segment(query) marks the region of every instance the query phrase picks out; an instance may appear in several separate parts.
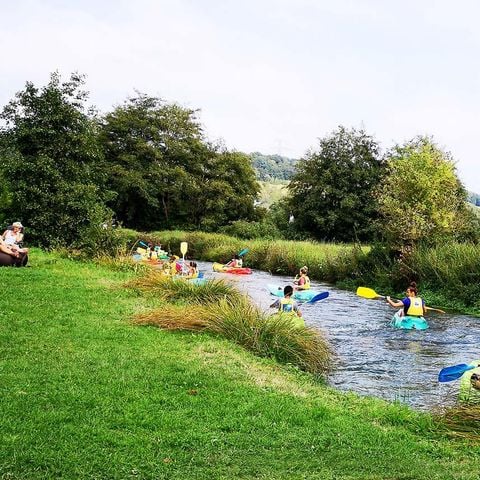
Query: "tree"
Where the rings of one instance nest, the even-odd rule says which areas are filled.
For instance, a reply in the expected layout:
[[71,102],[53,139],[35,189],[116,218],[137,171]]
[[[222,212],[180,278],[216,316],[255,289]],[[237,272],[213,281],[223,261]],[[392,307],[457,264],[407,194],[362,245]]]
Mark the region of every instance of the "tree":
[[376,206],[371,193],[379,182],[383,172],[383,163],[379,156],[377,143],[362,130],[358,131],[354,129],[348,130],[340,126],[337,131],[319,141],[319,149],[308,153],[297,165],[297,171],[289,185],[290,196],[288,205],[295,218],[295,228],[319,239],[346,241],[359,240],[364,241],[372,239],[374,235],[373,221],[376,217]]
[[211,230],[232,220],[241,218],[250,219],[254,215],[253,202],[259,188],[248,156],[216,147],[206,142],[195,111],[140,93],[137,97],[129,99],[103,119],[101,138],[109,171],[110,186],[117,194],[112,206],[118,218],[127,226],[143,229],[168,228],[199,228]]
[[62,245],[69,246],[78,242],[89,228],[103,222],[109,213],[103,205],[106,194],[102,189],[101,154],[97,141],[97,127],[92,114],[86,111],[85,104],[88,94],[80,88],[84,85],[84,77],[73,73],[68,81],[62,82],[59,73],[53,73],[48,84],[40,89],[28,81],[24,90],[17,93],[15,99],[5,106],[0,116],[6,123],[0,132],[0,147],[2,151],[2,167],[11,195],[11,205],[8,211],[11,219],[18,219],[28,226],[29,238],[46,247]]
[[450,154],[440,149],[430,137],[418,137],[402,145],[397,145],[386,156],[388,173],[378,190],[377,194],[383,229],[390,244],[401,249],[406,246],[412,246],[421,241],[438,241],[447,238],[462,238],[471,233],[473,223],[477,224],[467,206],[467,193],[457,176],[454,162]]

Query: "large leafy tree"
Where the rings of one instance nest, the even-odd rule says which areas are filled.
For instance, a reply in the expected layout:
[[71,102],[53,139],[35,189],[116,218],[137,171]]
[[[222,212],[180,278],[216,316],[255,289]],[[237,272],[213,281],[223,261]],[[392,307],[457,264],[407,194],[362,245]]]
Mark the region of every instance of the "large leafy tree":
[[147,229],[176,227],[213,229],[234,219],[243,218],[250,219],[253,215],[253,201],[258,191],[258,185],[248,156],[216,147],[206,142],[195,111],[143,94],[138,94],[105,116],[102,127],[101,140],[104,150],[110,178],[110,186],[117,194],[112,206],[118,218],[126,225],[134,228]]
[[412,246],[421,241],[439,241],[449,238],[464,238],[472,233],[472,226],[477,223],[467,204],[467,193],[457,176],[454,162],[450,154],[440,149],[430,137],[418,137],[402,145],[397,145],[387,155],[388,174],[377,191],[383,229],[390,243],[394,246],[401,249],[406,246]]
[[24,90],[17,93],[14,99],[5,106],[0,116],[5,123],[0,132],[1,165],[10,193],[11,205],[8,212],[11,220],[19,219],[28,226],[29,238],[46,247],[76,244],[90,228],[104,221],[109,212],[103,207],[106,194],[102,187],[101,150],[98,145],[96,124],[93,114],[85,107],[88,95],[83,89],[84,79],[82,75],[72,74],[69,80],[63,82],[58,73],[53,73],[47,85],[41,88],[36,87],[32,82],[27,82]]
[[297,165],[297,171],[289,185],[290,197],[287,204],[295,218],[294,226],[297,230],[305,232],[315,238],[344,241],[359,240],[363,241],[372,239],[374,232],[373,222],[376,217],[376,205],[371,191],[378,185],[384,170],[376,141],[362,130],[339,128],[330,135],[320,140],[318,149],[309,152]]

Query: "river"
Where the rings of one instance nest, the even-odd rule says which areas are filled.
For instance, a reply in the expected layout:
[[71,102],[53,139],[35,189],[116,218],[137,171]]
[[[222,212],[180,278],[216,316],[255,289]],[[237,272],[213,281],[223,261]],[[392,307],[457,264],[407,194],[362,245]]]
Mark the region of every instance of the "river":
[[[479,334],[480,318],[463,315],[428,313],[429,329],[423,331],[395,329],[389,325],[395,311],[382,300],[367,300],[347,291],[341,290],[324,283],[312,282],[312,289],[329,292],[329,298],[310,305],[304,303],[302,310],[306,324],[321,329],[336,353],[336,365],[328,380],[329,384],[341,390],[357,392],[362,395],[379,397],[391,401],[400,401],[420,410],[427,410],[454,403],[458,389],[458,381],[443,383],[437,382],[438,372],[444,367],[480,359]],[[207,278],[224,278],[248,294],[257,305],[266,311],[274,299],[265,288],[268,283],[283,286],[292,281],[291,277],[280,276],[257,270],[251,275],[231,275],[213,272],[210,262],[197,262]]]

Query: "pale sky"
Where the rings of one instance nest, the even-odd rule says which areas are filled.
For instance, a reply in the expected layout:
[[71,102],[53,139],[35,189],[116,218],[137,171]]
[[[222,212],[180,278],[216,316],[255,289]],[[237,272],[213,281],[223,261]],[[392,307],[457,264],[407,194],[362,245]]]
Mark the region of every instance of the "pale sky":
[[209,140],[222,139],[229,149],[299,157],[339,125],[364,129],[378,140],[384,149],[420,134],[429,134],[455,158],[460,179],[468,189],[480,193],[480,171],[477,167],[480,99],[480,2],[473,0],[446,1],[442,0],[174,0],[0,0],[0,43],[1,47],[0,104],[1,108],[30,80],[40,87],[48,81],[50,73],[57,69],[66,80],[73,71],[86,74],[91,103],[105,113],[139,91],[201,111],[200,118]]

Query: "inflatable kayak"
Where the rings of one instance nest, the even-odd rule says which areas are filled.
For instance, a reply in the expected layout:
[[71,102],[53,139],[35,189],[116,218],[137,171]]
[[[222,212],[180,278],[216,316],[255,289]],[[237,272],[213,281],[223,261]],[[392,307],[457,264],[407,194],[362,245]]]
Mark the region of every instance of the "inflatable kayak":
[[466,371],[461,377],[460,381],[459,400],[467,402],[472,401],[476,402],[480,402],[480,390],[478,390],[472,386],[470,380],[471,376],[475,373],[480,376],[480,359],[479,359],[468,364],[477,367]]
[[213,270],[216,272],[235,274],[241,274],[239,275],[248,274],[252,274],[252,270],[250,268],[246,267],[231,267],[218,263],[213,263]]
[[394,316],[392,320],[391,325],[396,328],[403,329],[411,329],[424,330],[429,328],[428,324],[424,317],[417,317],[401,315],[401,313],[404,311],[400,310]]
[[[318,294],[320,293],[319,291],[309,290],[295,290],[293,296],[293,298],[300,301],[309,301]],[[283,291],[283,287],[276,285],[270,284],[266,286],[270,293],[270,294],[279,297],[283,297],[284,295]]]

